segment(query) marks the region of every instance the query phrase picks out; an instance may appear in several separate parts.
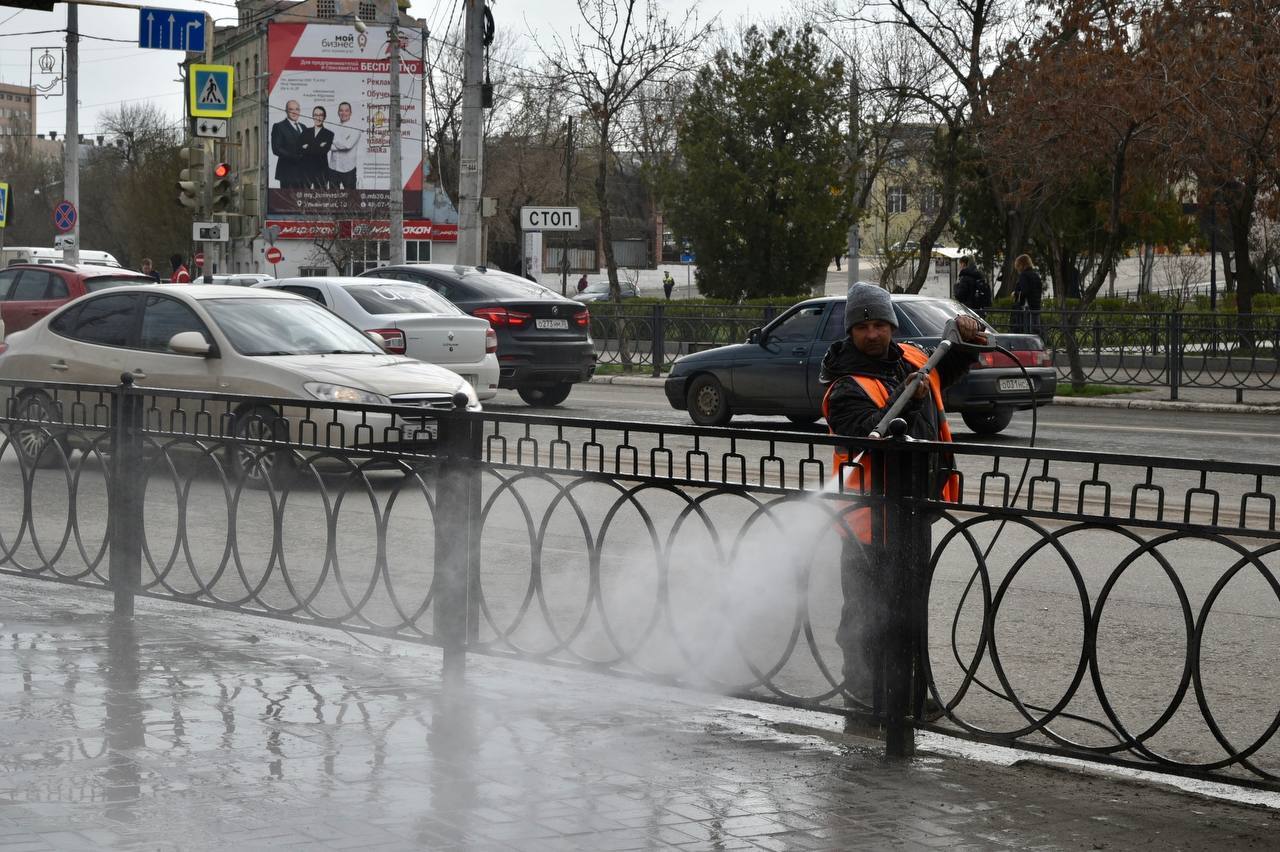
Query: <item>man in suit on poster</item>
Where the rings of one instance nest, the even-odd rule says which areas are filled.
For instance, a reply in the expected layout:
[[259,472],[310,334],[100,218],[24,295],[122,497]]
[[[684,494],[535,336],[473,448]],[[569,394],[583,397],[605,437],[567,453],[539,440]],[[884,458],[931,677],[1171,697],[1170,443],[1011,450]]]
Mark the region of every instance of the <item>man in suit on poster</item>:
[[272,126],[271,133],[271,151],[277,158],[274,176],[281,189],[297,189],[306,188],[302,144],[303,128],[299,121],[300,106],[297,100],[289,100],[286,105],[286,117]]

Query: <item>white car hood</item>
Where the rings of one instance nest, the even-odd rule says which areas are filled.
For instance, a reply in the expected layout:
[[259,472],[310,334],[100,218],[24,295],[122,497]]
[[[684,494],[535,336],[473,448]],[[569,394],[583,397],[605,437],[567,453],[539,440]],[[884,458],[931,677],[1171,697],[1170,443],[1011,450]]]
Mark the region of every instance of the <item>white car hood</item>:
[[453,393],[466,386],[465,381],[457,374],[443,367],[399,356],[338,354],[325,355],[266,356],[261,359],[274,366],[289,370],[307,381],[323,382],[362,389],[387,396],[414,393]]

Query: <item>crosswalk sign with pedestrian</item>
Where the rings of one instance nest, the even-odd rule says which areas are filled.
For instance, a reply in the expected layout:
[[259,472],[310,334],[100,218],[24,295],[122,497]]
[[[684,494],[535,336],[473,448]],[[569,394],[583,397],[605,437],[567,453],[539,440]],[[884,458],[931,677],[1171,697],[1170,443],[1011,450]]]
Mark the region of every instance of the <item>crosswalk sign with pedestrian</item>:
[[10,190],[10,185],[6,182],[0,182],[0,229],[5,228],[9,222],[12,205]]
[[228,118],[232,116],[233,85],[233,67],[225,65],[192,64],[189,71],[189,97],[190,113],[191,117]]

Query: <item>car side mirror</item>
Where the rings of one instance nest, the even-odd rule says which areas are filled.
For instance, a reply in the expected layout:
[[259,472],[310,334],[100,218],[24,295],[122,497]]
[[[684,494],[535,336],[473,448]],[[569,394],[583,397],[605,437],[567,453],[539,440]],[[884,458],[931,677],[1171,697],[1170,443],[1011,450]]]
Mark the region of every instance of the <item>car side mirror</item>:
[[387,350],[387,340],[380,333],[373,331],[368,331],[364,333],[383,350]]
[[170,338],[168,345],[169,349],[177,354],[209,358],[213,355],[213,347],[200,331],[187,331],[177,333]]
[[747,334],[747,343],[764,345],[764,336],[761,328],[757,327],[749,330]]

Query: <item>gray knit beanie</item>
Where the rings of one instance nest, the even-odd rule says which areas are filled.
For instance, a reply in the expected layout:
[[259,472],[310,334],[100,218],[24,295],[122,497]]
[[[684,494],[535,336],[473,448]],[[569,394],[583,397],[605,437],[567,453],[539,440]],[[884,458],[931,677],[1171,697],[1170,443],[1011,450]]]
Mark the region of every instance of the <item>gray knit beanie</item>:
[[845,329],[846,333],[855,324],[871,320],[881,320],[896,328],[898,326],[890,295],[886,290],[876,285],[863,282],[855,282],[848,290],[845,312]]

